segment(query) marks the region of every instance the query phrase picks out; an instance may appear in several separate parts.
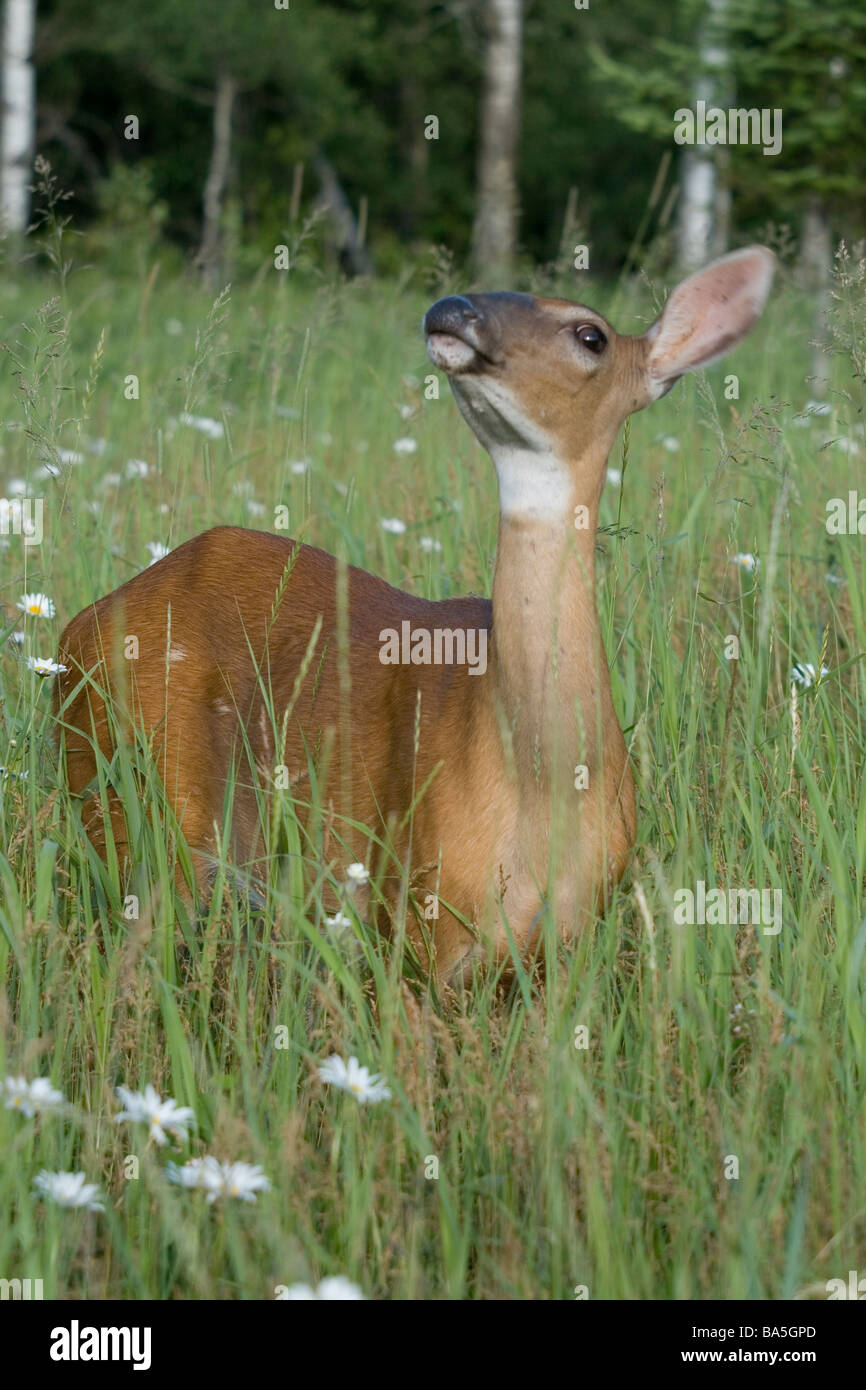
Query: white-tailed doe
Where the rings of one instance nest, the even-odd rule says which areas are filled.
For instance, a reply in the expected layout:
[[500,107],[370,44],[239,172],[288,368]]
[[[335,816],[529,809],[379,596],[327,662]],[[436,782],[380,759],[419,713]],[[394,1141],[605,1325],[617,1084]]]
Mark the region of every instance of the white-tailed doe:
[[[764,307],[774,271],[771,252],[753,246],[722,258],[677,286],[656,323],[640,337],[619,336],[596,311],[570,301],[504,293],[448,297],[434,304],[424,319],[429,355],[448,376],[462,415],[493,458],[499,484],[500,522],[492,602],[473,597],[431,602],[402,591],[315,548],[261,532],[223,526],[201,534],[79,614],[62,635],[58,703],[71,790],[84,797],[87,833],[105,853],[104,811],[94,789],[96,745],[110,759],[117,733],[135,723],[149,738],[170,801],[194,856],[197,891],[206,899],[226,815],[226,787],[234,788],[230,821],[233,862],[253,878],[264,873],[260,792],[284,766],[303,826],[314,801],[326,819],[325,850],[339,873],[353,859],[366,860],[386,908],[371,903],[385,929],[408,882],[407,934],[426,965],[442,979],[458,979],[480,951],[502,962],[512,949],[525,959],[535,948],[545,910],[566,941],[597,911],[607,886],[622,874],[636,833],[634,789],[625,742],[614,709],[595,599],[595,534],[608,454],[624,417],[662,397],[682,374],[715,360],[743,339]],[[107,810],[120,859],[130,848],[121,798],[110,790]],[[127,660],[123,642],[137,637],[137,658]]]

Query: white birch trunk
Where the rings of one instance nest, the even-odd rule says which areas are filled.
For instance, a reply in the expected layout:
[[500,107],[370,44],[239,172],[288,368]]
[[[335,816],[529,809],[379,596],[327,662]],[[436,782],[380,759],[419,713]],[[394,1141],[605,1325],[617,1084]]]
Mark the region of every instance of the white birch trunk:
[[223,72],[218,75],[215,92],[211,157],[203,195],[203,229],[198,261],[206,280],[213,285],[219,277],[222,254],[222,222],[224,198],[229,176],[231,158],[232,124],[237,85],[231,74]]
[[0,123],[0,220],[5,230],[17,236],[23,236],[28,229],[35,125],[35,77],[31,59],[35,22],[36,0],[5,0],[2,40],[2,119]]
[[[705,264],[712,256],[721,254],[727,249],[728,215],[727,192],[719,176],[722,156],[727,154],[725,147],[696,145],[683,147],[680,178],[681,184],[677,240],[678,260],[682,270],[691,271]],[[693,95],[695,104],[701,99],[709,106],[721,105],[726,108],[732,97],[729,75],[730,62],[725,28],[727,0],[706,0],[707,8],[698,32],[697,47],[698,76]]]

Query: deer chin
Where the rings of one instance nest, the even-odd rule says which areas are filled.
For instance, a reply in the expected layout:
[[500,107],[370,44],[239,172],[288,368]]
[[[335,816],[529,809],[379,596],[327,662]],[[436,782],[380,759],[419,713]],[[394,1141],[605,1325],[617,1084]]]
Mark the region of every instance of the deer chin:
[[480,363],[481,355],[473,346],[457,336],[442,332],[434,332],[427,336],[427,349],[431,362],[450,376],[473,370]]

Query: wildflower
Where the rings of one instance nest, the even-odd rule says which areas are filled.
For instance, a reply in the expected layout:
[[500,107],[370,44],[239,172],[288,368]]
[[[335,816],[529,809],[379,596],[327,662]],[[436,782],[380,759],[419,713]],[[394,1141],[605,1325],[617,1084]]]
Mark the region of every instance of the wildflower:
[[676,437],[669,435],[661,437],[660,442],[663,448],[669,452],[675,452],[679,451],[680,443]]
[[353,1094],[361,1104],[368,1102],[374,1103],[390,1098],[391,1091],[379,1075],[371,1075],[367,1067],[360,1065],[357,1058],[352,1055],[347,1064],[338,1054],[334,1054],[318,1067],[318,1074],[321,1080]]
[[51,676],[65,672],[68,668],[64,665],[59,664],[53,660],[48,658],[39,658],[28,655],[27,662],[28,668],[32,670],[41,677]]
[[256,1192],[270,1190],[270,1182],[259,1165],[252,1165],[242,1162],[221,1162],[210,1155],[200,1159],[194,1159],[180,1167],[172,1163],[168,1163],[166,1171],[170,1181],[190,1189],[204,1190],[208,1193],[207,1200],[211,1204],[221,1197],[232,1197],[250,1203],[256,1203]]
[[45,594],[41,593],[25,593],[18,601],[17,608],[21,611],[33,616],[48,618],[54,617],[56,609],[53,600]]
[[816,400],[807,400],[802,412],[793,417],[792,423],[799,428],[805,428],[815,416],[825,416],[831,414],[831,407],[829,403]]
[[154,542],[152,541],[147,543],[147,548],[150,558],[149,564],[154,564],[167,556],[170,552],[170,548],[160,542]]
[[844,453],[850,456],[859,456],[861,452],[861,448],[857,441],[844,436],[840,436],[833,441],[834,447]]
[[360,861],[349,865],[346,871],[346,877],[348,884],[351,888],[364,885],[368,882],[370,877],[369,872],[365,866]]
[[435,553],[441,553],[443,548],[441,541],[432,537],[426,536],[419,537],[419,543],[421,551],[428,554]]
[[295,475],[302,476],[310,469],[311,464],[309,459],[298,459],[289,462],[289,470]]
[[57,448],[56,453],[61,463],[70,464],[81,464],[84,460],[84,455],[79,451],[62,448]]
[[145,460],[133,458],[128,460],[125,465],[125,476],[130,479],[147,477],[149,473],[149,465]]
[[620,469],[613,467],[608,467],[606,476],[608,483],[614,486],[620,486],[622,479],[622,473]]
[[391,534],[398,535],[405,533],[407,528],[405,523],[401,520],[397,518],[383,518],[381,521],[381,526],[383,530]]
[[401,437],[394,442],[393,448],[395,453],[402,455],[410,455],[416,453],[418,449],[418,445],[416,440],[410,437]]
[[5,1097],[5,1108],[18,1111],[24,1115],[30,1117],[62,1108],[65,1102],[62,1093],[54,1088],[47,1078],[38,1078],[32,1082],[27,1082],[25,1078],[21,1077],[5,1077],[2,1086]]
[[819,684],[824,677],[830,674],[828,667],[821,665],[820,674],[816,674],[816,669],[813,663],[795,663],[792,667],[792,684],[798,685],[802,688],[807,689]]
[[329,930],[336,936],[342,936],[354,925],[351,917],[339,910],[335,915],[326,917],[326,924]]
[[82,1208],[94,1211],[104,1211],[104,1203],[95,1199],[99,1196],[97,1184],[86,1183],[84,1172],[73,1173],[64,1171],[52,1172],[43,1169],[34,1180],[34,1186],[36,1193],[64,1208]]
[[755,573],[759,567],[759,559],[750,553],[738,553],[730,557],[730,562],[737,565],[748,572]]
[[333,1301],[357,1301],[366,1299],[359,1287],[342,1275],[321,1280],[315,1290],[308,1284],[298,1283],[285,1287],[277,1296],[277,1300],[290,1301],[308,1301],[312,1300]]
[[169,1133],[178,1141],[187,1140],[189,1127],[195,1128],[194,1112],[190,1107],[180,1106],[172,1098],[163,1101],[152,1085],[148,1084],[144,1092],[135,1092],[123,1086],[116,1087],[116,1094],[125,1107],[115,1118],[115,1123],[129,1121],[134,1123],[143,1122],[149,1125],[149,1137],[159,1146],[166,1145]]
[[178,417],[181,423],[202,433],[212,440],[219,440],[223,438],[225,433],[225,428],[222,422],[206,417],[201,417],[185,412]]
[[250,515],[259,516],[264,515],[266,510],[264,503],[252,498],[248,498],[246,502],[246,509]]

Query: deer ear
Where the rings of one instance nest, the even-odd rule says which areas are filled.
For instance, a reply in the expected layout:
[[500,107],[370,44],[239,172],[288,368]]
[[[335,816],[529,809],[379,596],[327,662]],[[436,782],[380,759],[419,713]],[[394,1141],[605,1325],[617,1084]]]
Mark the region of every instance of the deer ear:
[[720,258],[684,281],[673,290],[659,318],[645,335],[649,345],[647,368],[654,395],[659,397],[683,373],[708,364],[725,354],[746,336],[763,310],[770,290],[775,264],[774,254],[762,246],[752,246]]

